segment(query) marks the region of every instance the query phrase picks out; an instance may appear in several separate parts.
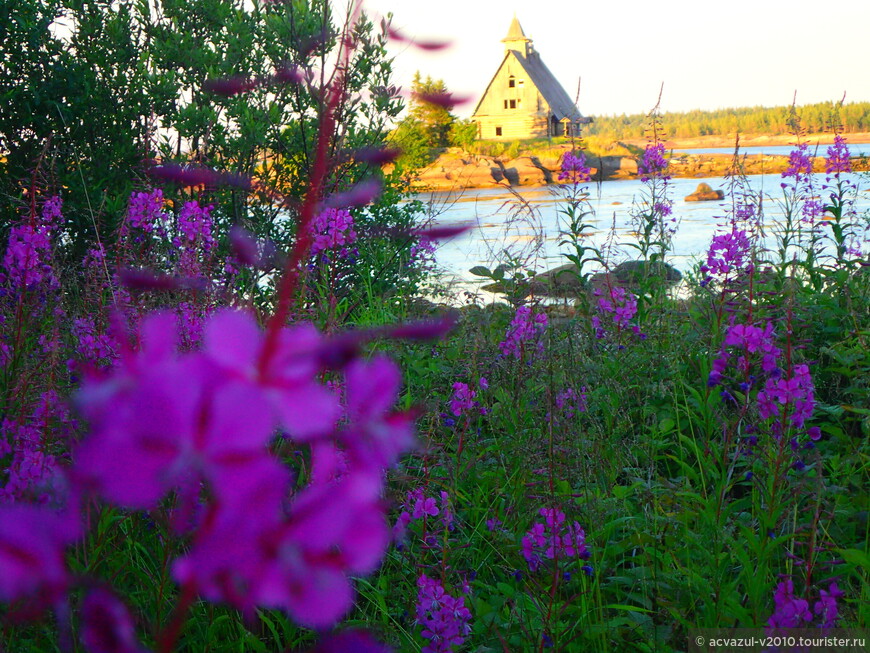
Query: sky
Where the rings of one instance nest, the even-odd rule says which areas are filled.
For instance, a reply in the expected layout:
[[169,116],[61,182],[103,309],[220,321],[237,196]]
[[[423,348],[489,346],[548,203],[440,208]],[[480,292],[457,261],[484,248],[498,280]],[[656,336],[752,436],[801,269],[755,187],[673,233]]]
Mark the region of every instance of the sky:
[[870,71],[867,44],[870,39],[870,0],[734,0],[713,3],[708,0],[664,0],[641,2],[634,0],[428,0],[364,0],[365,10],[375,18],[393,12],[393,26],[410,38],[450,40],[450,48],[429,53],[404,43],[393,43],[395,82],[408,88],[415,71],[443,80],[452,93],[473,96],[470,102],[454,110],[461,117],[469,117],[504,56],[504,39],[514,13],[544,61],[572,98],[580,84],[578,108],[585,116],[648,113],[655,104],[663,84],[661,111],[709,110],[749,106],[782,106],[790,104],[797,91],[797,105],[840,100],[846,93],[846,101],[870,101]]

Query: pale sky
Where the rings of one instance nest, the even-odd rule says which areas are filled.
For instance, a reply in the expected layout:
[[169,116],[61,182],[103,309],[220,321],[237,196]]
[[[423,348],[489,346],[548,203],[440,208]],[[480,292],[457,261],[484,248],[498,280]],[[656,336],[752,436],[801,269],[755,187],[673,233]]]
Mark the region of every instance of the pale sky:
[[403,43],[393,44],[395,82],[408,88],[415,71],[444,80],[450,92],[474,96],[472,101],[454,111],[468,118],[504,56],[504,39],[514,13],[542,58],[573,99],[581,78],[579,107],[584,116],[647,113],[655,103],[663,82],[662,111],[789,105],[796,90],[798,104],[840,100],[845,92],[847,101],[870,101],[870,70],[867,45],[870,40],[870,0],[687,0],[536,0],[364,0],[364,7],[374,18],[393,12],[393,26],[408,36],[423,40],[444,39],[453,42],[449,49],[428,53]]

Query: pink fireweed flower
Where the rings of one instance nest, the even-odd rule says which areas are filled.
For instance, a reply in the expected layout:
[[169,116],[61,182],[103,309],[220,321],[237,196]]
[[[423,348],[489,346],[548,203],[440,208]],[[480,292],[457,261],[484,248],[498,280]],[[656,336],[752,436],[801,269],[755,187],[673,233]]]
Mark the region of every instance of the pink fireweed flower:
[[782,414],[780,406],[791,405],[791,410],[788,415],[789,420],[795,428],[802,428],[807,420],[811,418],[815,406],[814,393],[814,385],[807,365],[794,365],[789,374],[784,377],[767,379],[764,387],[758,394],[757,400],[760,416],[764,419]]
[[558,180],[563,181],[567,180],[576,185],[590,181],[590,169],[586,164],[585,155],[581,152],[566,152],[562,158],[561,167]]
[[81,640],[88,653],[146,653],[146,649],[140,645],[136,637],[134,621],[127,608],[109,589],[97,588],[88,592],[83,601],[81,611]]
[[264,335],[254,319],[246,312],[223,308],[211,316],[204,330],[204,353],[210,362],[218,366],[221,371],[261,390],[268,401],[272,412],[292,437],[305,440],[330,432],[341,412],[338,397],[316,381],[315,376],[320,367],[317,354],[323,340],[313,325],[303,324],[282,329],[278,338],[278,346],[270,360],[261,365],[265,340]]
[[817,197],[818,189],[814,184],[813,171],[813,158],[810,153],[808,143],[801,143],[794,148],[789,156],[789,167],[780,175],[784,180],[793,179],[789,182],[783,181],[780,186],[785,190],[795,195],[801,202],[801,211],[802,221],[812,225],[824,214],[824,203]]
[[88,316],[73,319],[72,332],[78,343],[77,351],[79,359],[95,367],[106,367],[111,366],[117,357],[118,344],[110,334],[100,333],[95,325],[93,317]]
[[[319,334],[309,324],[282,329],[266,359],[265,337],[249,313],[224,308],[206,322],[202,351],[177,354],[178,330],[171,314],[152,314],[141,324],[139,351],[124,351],[118,365],[107,377],[87,381],[78,396],[79,404],[93,431],[75,452],[77,476],[82,485],[125,507],[151,509],[170,489],[178,492],[181,531],[191,531],[192,546],[172,567],[175,579],[210,600],[226,602],[248,613],[258,605],[286,610],[297,622],[313,627],[328,627],[348,611],[354,601],[350,575],[370,573],[379,563],[390,537],[381,500],[384,469],[413,444],[413,415],[392,411],[401,378],[397,367],[385,357],[344,362],[344,417],[337,392],[318,383],[323,346]],[[311,444],[311,483],[290,497],[291,474],[267,448],[279,426],[294,439]]]
[[193,470],[217,490],[263,463],[266,447],[278,422],[295,437],[308,438],[329,432],[338,416],[338,399],[313,379],[317,368],[314,353],[320,338],[304,327],[283,330],[273,359],[261,370],[257,363],[264,337],[250,316],[238,311],[226,310],[215,313],[206,326],[204,352],[177,357],[174,350],[179,336],[173,316],[159,313],[146,319],[141,330],[142,348],[138,354],[127,354],[108,378],[95,382],[86,382],[78,396],[79,406],[92,425],[92,436],[84,441],[76,453],[78,470],[106,497],[122,506],[151,508],[161,496]]
[[844,595],[835,582],[831,582],[828,590],[820,590],[820,599],[814,605],[814,613],[821,618],[821,622],[820,626],[823,628],[831,628],[837,626],[838,616],[838,607],[837,600]]
[[460,382],[453,383],[453,394],[449,402],[450,410],[454,416],[460,416],[465,412],[472,409],[475,405],[476,391],[470,389],[467,384]]
[[425,515],[432,516],[437,516],[439,512],[436,499],[432,497],[422,497],[422,496],[416,500],[412,514],[412,519],[422,519]]
[[62,220],[61,210],[62,200],[55,195],[44,202],[40,216],[35,221],[25,220],[11,228],[3,261],[8,277],[13,286],[20,289],[28,288],[44,283],[53,288],[59,285],[51,265],[52,247],[51,241],[54,233]]
[[196,201],[185,202],[179,213],[177,223],[178,234],[173,238],[173,244],[179,251],[179,270],[183,275],[196,276],[202,272],[202,262],[215,248],[217,244],[213,236],[213,220],[210,214],[214,207],[210,205],[203,207]]
[[588,559],[589,555],[585,542],[585,533],[577,521],[567,525],[565,514],[561,511],[550,508],[541,508],[538,513],[545,518],[543,523],[539,522],[535,523],[522,539],[522,553],[528,564],[531,571],[535,571],[541,566],[542,556],[548,559],[564,558],[569,559],[573,558]]
[[422,235],[411,245],[410,252],[410,258],[409,265],[422,271],[434,271],[436,262],[435,259],[437,248],[434,242]]
[[827,149],[827,156],[825,162],[825,170],[828,175],[836,175],[852,172],[851,157],[849,148],[844,137],[840,134],[835,134],[834,144]]
[[665,157],[665,147],[663,143],[651,143],[646,147],[642,158],[638,165],[638,170],[642,181],[647,181],[652,178],[665,178],[668,163]]
[[799,178],[805,175],[812,174],[813,169],[812,167],[813,163],[812,158],[809,153],[809,143],[801,143],[794,148],[790,153],[787,169],[781,174],[782,178]]
[[213,221],[211,217],[212,205],[201,207],[197,201],[191,201],[184,204],[178,216],[178,225],[179,235],[174,240],[174,244],[178,247],[188,247],[196,245],[207,251],[215,247],[216,243],[212,235]]
[[54,390],[41,392],[18,420],[4,418],[0,427],[0,459],[11,452],[5,470],[0,470],[0,503],[31,502],[43,505],[56,502],[61,495],[65,485],[59,462],[52,453],[54,442],[62,442],[73,435],[75,425],[66,404]]
[[784,628],[800,628],[813,619],[810,611],[808,601],[795,597],[793,583],[790,578],[781,582],[777,586],[774,597],[775,608],[773,613],[767,622],[769,629]]
[[155,230],[155,224],[159,227],[161,222],[165,220],[167,216],[163,211],[163,193],[161,189],[156,189],[150,192],[135,192],[131,194],[128,205],[127,220],[132,227],[140,229],[145,232],[150,233]]
[[568,388],[559,393],[555,398],[555,406],[567,420],[573,418],[577,412],[585,412],[587,404],[586,388],[582,387],[579,394],[572,388]]
[[739,272],[744,270],[748,264],[751,245],[748,232],[732,224],[731,232],[715,236],[708,251],[706,264],[700,268],[703,273],[713,276],[726,277],[733,272]]
[[70,580],[64,561],[64,549],[80,535],[80,528],[74,509],[60,514],[49,508],[20,504],[10,505],[0,505],[0,602],[8,603],[21,599],[34,599],[40,603],[51,603],[63,595],[67,590]]
[[767,374],[774,374],[778,369],[778,358],[781,352],[775,343],[774,326],[768,321],[763,329],[752,324],[732,324],[728,329],[719,356],[713,361],[713,368],[708,379],[708,385],[712,387],[721,383],[730,363],[732,354],[728,349],[735,348],[741,350],[737,359],[737,372],[745,376],[749,375],[751,358],[761,356],[761,370]]
[[310,250],[311,255],[315,256],[327,250],[342,250],[356,241],[357,235],[354,229],[354,219],[348,210],[341,208],[327,208],[315,217],[310,227],[313,236],[313,240]]
[[517,359],[522,357],[523,352],[533,347],[540,354],[543,350],[543,343],[541,339],[547,327],[548,321],[546,314],[542,313],[533,314],[531,308],[527,306],[521,306],[517,308],[516,313],[506,333],[504,341],[499,343],[499,348],[504,356],[512,356]]
[[238,382],[228,381],[201,355],[192,355],[182,359],[153,364],[132,375],[113,393],[109,387],[108,403],[92,399],[99,389],[87,385],[80,396],[80,404],[92,427],[92,433],[79,447],[75,456],[78,473],[107,499],[122,506],[145,509],[153,508],[161,497],[187,479],[192,472],[205,479],[217,494],[230,494],[236,491],[234,484],[244,482],[246,476],[256,472],[266,456],[266,447],[274,432],[273,412],[266,397],[254,387]]
[[600,289],[593,292],[598,298],[595,308],[596,314],[591,319],[592,326],[596,331],[596,336],[600,339],[605,338],[608,333],[602,323],[602,319],[611,322],[620,330],[628,328],[637,311],[637,297],[620,286],[612,286],[605,296]]
[[227,602],[247,612],[257,605],[286,610],[299,622],[310,627],[330,627],[352,607],[353,591],[348,575],[371,573],[379,563],[390,537],[380,502],[381,480],[370,474],[354,472],[326,485],[310,485],[296,495],[286,518],[280,506],[281,485],[286,488],[286,479],[276,490],[272,483],[264,483],[241,503],[261,506],[255,518],[246,510],[222,512],[199,537],[188,555],[176,563],[173,572],[179,583],[193,583],[207,599]]
[[423,629],[421,635],[430,642],[422,648],[422,653],[449,653],[454,650],[453,646],[461,646],[471,631],[470,622],[471,614],[464,602],[464,597],[456,598],[447,593],[439,581],[422,574],[418,580],[418,591],[416,612],[417,622]]
[[346,448],[352,460],[365,468],[386,468],[396,463],[400,455],[414,447],[414,415],[409,412],[396,412],[392,408],[397,400],[401,382],[401,373],[398,367],[385,356],[377,356],[368,361],[355,360],[348,366],[345,373],[346,419],[335,436]]

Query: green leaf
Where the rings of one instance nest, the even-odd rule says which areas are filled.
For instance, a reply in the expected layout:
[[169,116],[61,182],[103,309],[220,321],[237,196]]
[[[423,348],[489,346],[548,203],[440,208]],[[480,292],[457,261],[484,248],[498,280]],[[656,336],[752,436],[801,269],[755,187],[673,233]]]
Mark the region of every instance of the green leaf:
[[838,553],[849,563],[866,570],[870,570],[870,556],[865,552],[858,549],[837,549]]
[[489,278],[494,278],[492,273],[487,267],[478,265],[480,266],[473,266],[469,271],[472,275]]

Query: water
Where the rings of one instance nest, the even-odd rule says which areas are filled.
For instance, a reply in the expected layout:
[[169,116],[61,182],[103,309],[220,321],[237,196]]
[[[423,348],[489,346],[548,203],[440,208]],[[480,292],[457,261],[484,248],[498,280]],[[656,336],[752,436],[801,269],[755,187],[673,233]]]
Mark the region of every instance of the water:
[[[761,146],[751,146],[745,147],[741,146],[740,154],[754,155],[788,156],[794,148],[792,145],[765,145]],[[721,148],[675,148],[668,151],[677,156],[681,154],[733,154],[734,150],[733,146]],[[870,144],[860,144],[848,143],[851,155],[856,157],[865,156],[870,156]],[[810,143],[809,152],[817,156],[826,156],[829,145]]]
[[[428,202],[437,223],[470,222],[477,225],[465,235],[442,244],[437,254],[437,262],[447,273],[447,277],[465,289],[473,289],[480,285],[480,279],[469,273],[469,269],[480,264],[491,268],[512,256],[521,260],[537,273],[569,262],[560,253],[572,250],[561,244],[560,231],[565,228],[565,218],[558,213],[559,203],[551,188],[540,188],[518,188],[516,196],[502,189],[488,189],[420,194],[418,198]],[[673,179],[669,181],[669,195],[673,202],[673,215],[680,221],[668,261],[684,272],[690,270],[706,251],[730,204],[727,180],[721,177],[703,179]],[[637,252],[627,244],[637,242],[630,214],[635,197],[640,199],[644,186],[640,180],[618,180],[589,185],[590,203],[593,213],[583,221],[594,225],[594,232],[587,240],[591,246],[602,247],[610,238],[616,245],[612,251],[613,261],[637,258]],[[750,188],[764,193],[763,210],[766,226],[782,217],[782,207],[775,199],[782,199],[781,179],[779,175],[749,177]],[[701,181],[725,192],[727,199],[717,202],[685,202],[683,198],[693,192]],[[857,183],[859,190],[855,207],[860,216],[870,211],[870,180],[857,174],[843,176]],[[824,198],[825,174],[815,174],[814,184]],[[525,209],[518,208],[522,202],[527,203]]]

